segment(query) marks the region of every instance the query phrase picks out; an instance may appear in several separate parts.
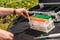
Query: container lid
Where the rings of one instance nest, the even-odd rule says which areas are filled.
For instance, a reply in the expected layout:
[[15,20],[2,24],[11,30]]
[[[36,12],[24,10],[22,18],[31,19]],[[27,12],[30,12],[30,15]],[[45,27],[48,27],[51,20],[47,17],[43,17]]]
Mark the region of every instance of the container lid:
[[41,14],[37,13],[33,13],[35,14],[31,15],[38,18],[41,18],[48,19],[52,17],[45,14],[39,13]]
[[60,2],[60,0],[39,0],[39,3],[51,3]]

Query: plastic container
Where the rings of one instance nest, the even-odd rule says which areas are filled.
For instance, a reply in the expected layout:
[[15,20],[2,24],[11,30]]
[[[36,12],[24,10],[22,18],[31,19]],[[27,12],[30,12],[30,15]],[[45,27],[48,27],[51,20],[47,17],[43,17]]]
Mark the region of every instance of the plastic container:
[[32,29],[44,32],[48,33],[50,31],[55,27],[52,19],[51,20],[51,16],[41,13],[35,13],[31,16],[29,16],[30,20],[29,18],[30,29],[31,27]]

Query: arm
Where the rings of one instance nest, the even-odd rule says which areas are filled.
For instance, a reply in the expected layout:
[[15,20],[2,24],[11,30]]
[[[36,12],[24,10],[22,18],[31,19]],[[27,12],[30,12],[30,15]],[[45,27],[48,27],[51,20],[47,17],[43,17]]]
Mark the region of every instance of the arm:
[[21,16],[26,17],[24,18],[28,17],[28,13],[27,10],[26,10],[23,8],[18,9],[12,8],[0,8],[0,16],[8,15],[9,14],[13,14],[14,12]]
[[14,8],[2,8],[1,6],[0,11],[0,16],[8,15],[9,14],[13,14],[14,12]]

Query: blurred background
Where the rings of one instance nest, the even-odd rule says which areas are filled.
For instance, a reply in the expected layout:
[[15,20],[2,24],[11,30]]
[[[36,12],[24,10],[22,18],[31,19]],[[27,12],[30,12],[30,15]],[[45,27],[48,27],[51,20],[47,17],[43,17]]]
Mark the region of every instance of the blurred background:
[[[27,10],[37,5],[38,4],[38,0],[0,0],[0,7],[3,7],[8,8],[6,7],[11,8],[25,8]],[[15,17],[19,15],[15,14],[12,14],[10,15],[4,16],[0,16],[0,29],[2,29],[7,30],[8,26],[11,22],[13,20],[15,19],[13,18],[17,18]]]

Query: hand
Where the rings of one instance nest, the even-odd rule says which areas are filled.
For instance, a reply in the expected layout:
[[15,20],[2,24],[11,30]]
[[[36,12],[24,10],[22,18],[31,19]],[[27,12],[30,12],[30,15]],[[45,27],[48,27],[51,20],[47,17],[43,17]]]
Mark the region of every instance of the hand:
[[0,40],[13,40],[14,35],[12,33],[5,31],[1,29],[0,30]]
[[23,8],[19,9],[16,9],[16,12],[17,14],[26,18],[28,17],[28,11]]

